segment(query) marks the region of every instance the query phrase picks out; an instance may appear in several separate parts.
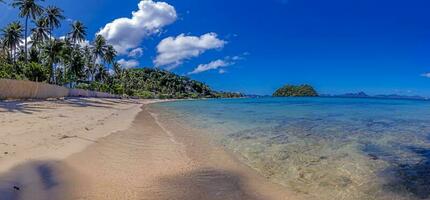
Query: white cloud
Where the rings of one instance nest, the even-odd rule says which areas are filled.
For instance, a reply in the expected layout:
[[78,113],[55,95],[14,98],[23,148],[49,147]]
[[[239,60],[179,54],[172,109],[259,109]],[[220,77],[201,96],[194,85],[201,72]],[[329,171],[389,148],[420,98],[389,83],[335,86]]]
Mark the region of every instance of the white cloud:
[[[82,40],[81,42],[80,40],[77,44],[81,46],[81,47],[90,46],[90,41],[88,40]],[[63,40],[67,39],[66,38],[66,36],[61,36],[59,37],[58,38],[58,39]]]
[[177,19],[177,14],[175,8],[167,3],[163,2],[155,2],[151,0],[141,0],[138,5],[139,10],[132,12],[132,18],[119,18],[105,25],[97,34],[104,36],[111,45],[113,45],[119,54],[127,54],[129,50],[138,47],[144,38],[148,36],[159,32],[163,27],[172,23]]
[[128,55],[130,57],[132,57],[137,58],[142,56],[143,54],[143,49],[141,48],[138,48],[131,50]]
[[121,59],[117,62],[122,66],[122,68],[130,69],[128,68],[134,68],[139,66],[139,62],[136,60],[133,59],[129,60]]
[[157,67],[162,66],[167,66],[167,69],[173,69],[182,64],[184,60],[199,56],[206,51],[212,49],[218,49],[224,47],[226,41],[218,39],[216,33],[208,33],[200,36],[188,36],[181,34],[176,37],[169,37],[164,39],[158,44],[157,49],[158,54],[154,61],[154,63]]
[[224,59],[219,59],[211,62],[207,64],[201,64],[194,69],[193,71],[188,73],[188,75],[196,74],[211,70],[216,70],[218,69],[219,74],[223,74],[227,72],[224,68],[229,66],[234,65],[239,61],[247,59],[243,56],[249,55],[246,53],[241,54],[243,55],[236,56],[232,56],[234,57],[228,56],[224,57]]
[[430,78],[430,72],[428,73],[421,74],[421,76],[428,78]]
[[[30,49],[32,45],[32,40],[31,36],[28,36],[27,39],[27,49]],[[23,38],[22,40],[19,44],[19,46],[23,49],[25,49],[24,45],[25,47],[25,41]]]
[[90,46],[90,41],[86,40],[84,40],[77,43],[82,47],[89,46]]
[[[224,60],[219,59],[214,61],[213,61],[207,64],[202,64],[200,65],[191,72],[188,73],[189,75],[196,74],[210,70],[215,70],[222,67],[226,67],[233,64],[234,63],[230,63]],[[221,69],[220,69],[219,73],[225,73],[225,70]]]

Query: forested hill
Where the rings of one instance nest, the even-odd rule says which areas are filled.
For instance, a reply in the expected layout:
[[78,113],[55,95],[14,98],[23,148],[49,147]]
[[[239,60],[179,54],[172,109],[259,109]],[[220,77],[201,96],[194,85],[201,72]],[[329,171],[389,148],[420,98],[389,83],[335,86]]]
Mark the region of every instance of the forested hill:
[[144,98],[225,98],[242,97],[242,94],[238,93],[233,93],[219,92],[212,90],[207,84],[186,77],[177,75],[171,72],[159,69],[149,68],[136,68],[132,69],[128,69],[117,71],[114,76],[113,76],[103,84],[95,82],[88,84],[82,83],[78,84],[77,88],[89,89],[118,94],[122,94]]
[[273,96],[278,97],[313,97],[318,96],[318,94],[314,88],[312,86],[308,85],[304,84],[306,85],[286,85],[274,92]]

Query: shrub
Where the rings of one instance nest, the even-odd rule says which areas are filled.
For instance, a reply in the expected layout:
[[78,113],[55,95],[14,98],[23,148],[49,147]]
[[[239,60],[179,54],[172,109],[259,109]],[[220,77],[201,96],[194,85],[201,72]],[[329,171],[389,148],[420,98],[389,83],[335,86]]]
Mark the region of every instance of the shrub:
[[48,80],[49,78],[49,69],[42,65],[37,63],[31,62],[32,63],[24,64],[23,66],[24,76],[29,80],[39,82],[44,82]]

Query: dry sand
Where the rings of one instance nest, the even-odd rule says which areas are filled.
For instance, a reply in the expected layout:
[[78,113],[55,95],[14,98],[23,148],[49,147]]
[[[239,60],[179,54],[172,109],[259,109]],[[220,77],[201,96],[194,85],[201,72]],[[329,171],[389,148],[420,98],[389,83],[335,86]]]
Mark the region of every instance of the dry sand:
[[[293,195],[280,186],[271,183],[251,169],[237,161],[231,154],[188,127],[168,119],[159,119],[158,111],[145,106],[146,102],[138,102],[113,100],[74,99],[63,101],[55,101],[31,102],[24,106],[20,106],[1,113],[0,151],[9,153],[0,158],[0,169],[4,172],[0,177],[0,199],[30,199],[34,200],[61,199],[87,199],[96,200],[101,199],[178,200],[238,200],[293,199]],[[4,106],[0,109],[8,110],[9,105]],[[82,107],[81,102],[88,105]]]

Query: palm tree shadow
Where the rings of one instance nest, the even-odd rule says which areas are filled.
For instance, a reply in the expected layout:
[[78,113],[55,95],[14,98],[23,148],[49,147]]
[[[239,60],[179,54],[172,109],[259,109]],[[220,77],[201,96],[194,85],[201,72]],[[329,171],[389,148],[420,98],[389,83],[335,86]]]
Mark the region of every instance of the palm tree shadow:
[[112,108],[116,105],[120,103],[123,104],[136,104],[139,102],[128,100],[110,98],[112,99],[105,98],[101,99],[95,98],[78,98],[72,97],[74,98],[65,98],[64,100],[58,101],[60,104],[64,104],[73,106],[78,107],[89,107],[108,108]]
[[47,107],[41,107],[34,104],[43,101],[37,100],[25,101],[21,101],[15,100],[17,101],[0,101],[0,112],[15,113],[32,114],[35,112],[40,112],[44,110],[51,109]]
[[113,99],[77,98],[66,98],[61,100],[26,100],[0,101],[0,112],[9,113],[14,113],[33,114],[33,113],[51,109],[55,109],[55,107],[46,106],[40,105],[44,102],[50,102],[61,105],[65,105],[75,107],[86,107],[109,108],[114,108],[114,106],[120,103],[123,104],[136,104],[137,102],[129,100]]
[[106,100],[100,101],[102,100],[83,98],[65,98],[64,100],[58,101],[58,103],[66,105],[70,105],[76,107],[89,107],[108,108],[112,108],[115,104],[115,103],[104,101]]

